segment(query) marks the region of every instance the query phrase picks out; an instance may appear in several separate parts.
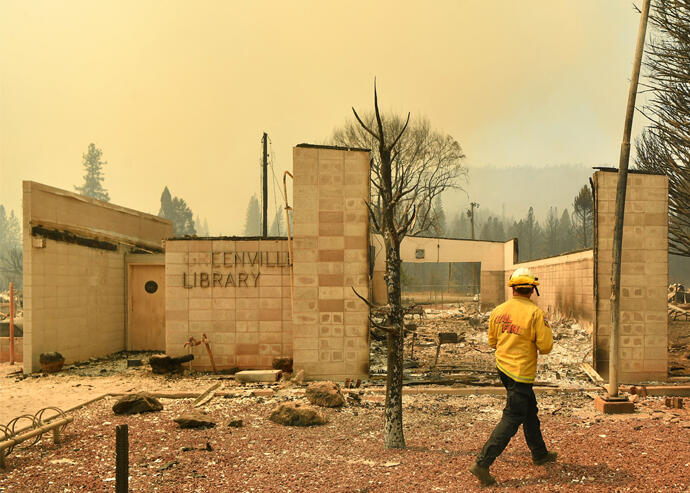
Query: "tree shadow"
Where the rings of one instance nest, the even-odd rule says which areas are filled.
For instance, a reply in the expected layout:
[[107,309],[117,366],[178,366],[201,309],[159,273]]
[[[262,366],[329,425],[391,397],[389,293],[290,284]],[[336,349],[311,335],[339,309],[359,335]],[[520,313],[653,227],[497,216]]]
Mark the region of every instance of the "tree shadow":
[[[501,487],[523,487],[533,486],[537,488],[545,484],[578,485],[597,486],[601,488],[620,487],[630,483],[633,479],[625,472],[617,471],[603,464],[593,465],[583,465],[561,462],[557,462],[543,467],[538,475],[524,478],[517,478],[501,481],[499,476],[496,486]],[[592,480],[586,479],[591,477],[595,478]],[[583,476],[585,481],[581,483]]]

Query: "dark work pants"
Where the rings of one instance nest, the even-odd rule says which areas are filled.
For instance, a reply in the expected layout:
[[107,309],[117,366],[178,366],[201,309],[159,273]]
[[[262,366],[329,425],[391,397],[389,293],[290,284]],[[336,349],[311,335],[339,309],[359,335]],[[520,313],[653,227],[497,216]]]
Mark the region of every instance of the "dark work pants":
[[507,401],[501,420],[497,425],[477,458],[477,463],[484,467],[489,467],[503,451],[522,424],[526,442],[531,451],[532,459],[540,459],[548,453],[541,434],[537,403],[532,384],[516,382],[499,370],[498,372],[502,382],[507,391]]

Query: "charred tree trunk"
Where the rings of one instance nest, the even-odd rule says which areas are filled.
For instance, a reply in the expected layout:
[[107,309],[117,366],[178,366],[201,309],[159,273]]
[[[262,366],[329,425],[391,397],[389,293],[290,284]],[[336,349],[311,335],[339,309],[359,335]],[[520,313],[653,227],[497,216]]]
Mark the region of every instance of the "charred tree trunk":
[[404,342],[403,323],[404,315],[401,298],[400,268],[401,262],[399,244],[387,237],[385,244],[387,254],[385,280],[387,285],[388,303],[390,307],[390,312],[387,325],[395,329],[387,333],[387,384],[386,391],[384,437],[386,449],[402,448],[406,446],[404,437],[403,426],[402,397],[403,373],[403,352]]
[[388,305],[389,309],[385,326],[378,326],[387,332],[387,386],[386,390],[384,440],[386,449],[405,448],[402,413],[403,352],[404,338],[404,313],[401,296],[401,270],[400,244],[415,218],[415,207],[411,213],[403,213],[403,224],[398,224],[401,190],[394,190],[393,183],[391,152],[405,131],[409,122],[410,115],[397,137],[387,144],[378,104],[376,86],[374,86],[374,103],[378,132],[374,132],[363,123],[353,108],[354,115],[365,130],[378,140],[381,161],[379,191],[383,205],[379,219],[368,204],[371,219],[374,223],[375,229],[383,234],[386,253],[386,271],[384,276],[387,286]]

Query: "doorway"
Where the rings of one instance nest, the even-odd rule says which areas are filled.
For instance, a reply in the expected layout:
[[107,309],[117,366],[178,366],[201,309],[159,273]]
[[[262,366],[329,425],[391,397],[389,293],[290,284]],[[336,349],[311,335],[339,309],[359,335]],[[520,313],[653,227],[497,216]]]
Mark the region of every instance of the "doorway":
[[129,351],[155,350],[160,351],[165,351],[165,266],[159,264],[155,265],[149,264],[128,264],[128,314],[127,347]]

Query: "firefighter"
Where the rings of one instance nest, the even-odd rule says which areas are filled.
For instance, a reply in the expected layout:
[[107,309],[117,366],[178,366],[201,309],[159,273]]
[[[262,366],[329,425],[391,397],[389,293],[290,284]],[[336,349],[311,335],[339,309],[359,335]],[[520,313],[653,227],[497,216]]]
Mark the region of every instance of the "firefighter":
[[476,461],[470,468],[470,472],[478,478],[484,486],[494,484],[495,480],[489,471],[489,467],[502,452],[521,425],[535,465],[542,465],[556,461],[557,453],[548,451],[541,434],[536,397],[533,390],[538,352],[542,354],[550,353],[553,345],[552,330],[544,318],[544,312],[530,299],[535,290],[538,296],[538,279],[526,268],[519,268],[511,276],[507,285],[512,288],[512,298],[494,309],[489,320],[488,342],[491,347],[496,349],[496,363],[499,376],[507,392],[507,401],[502,417],[479,454]]

